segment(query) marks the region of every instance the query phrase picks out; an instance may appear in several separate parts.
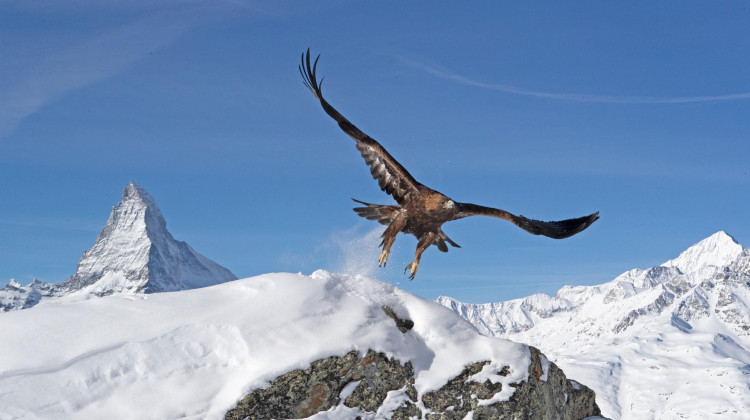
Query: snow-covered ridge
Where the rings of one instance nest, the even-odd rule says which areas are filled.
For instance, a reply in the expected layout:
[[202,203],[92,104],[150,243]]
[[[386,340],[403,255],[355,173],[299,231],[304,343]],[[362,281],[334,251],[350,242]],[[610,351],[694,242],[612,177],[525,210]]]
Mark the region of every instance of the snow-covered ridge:
[[198,253],[185,242],[176,241],[166,228],[166,222],[154,199],[138,184],[131,182],[124,189],[121,201],[113,208],[107,221],[92,247],[84,252],[78,263],[76,272],[66,280],[58,284],[34,282],[24,287],[12,284],[0,291],[0,311],[27,308],[37,304],[41,298],[59,298],[65,296],[101,296],[116,293],[146,293],[190,289],[237,279],[230,271]]
[[701,269],[707,266],[724,267],[734,261],[743,251],[742,246],[731,236],[723,231],[719,231],[685,250],[676,258],[666,262],[661,266],[668,267],[676,267],[683,273],[691,273]]
[[[740,244],[725,232],[718,232],[683,251],[677,258],[648,269],[633,269],[604,284],[593,286],[564,286],[554,296],[536,295],[510,301],[484,304],[466,304],[447,297],[438,297],[438,302],[462,315],[485,334],[509,338],[538,347],[567,371],[585,379],[597,393],[597,400],[604,415],[614,418],[662,419],[679,418],[710,418],[720,412],[730,416],[737,415],[737,407],[750,407],[750,389],[747,385],[747,366],[750,355],[750,248],[743,250]],[[663,382],[657,381],[649,388],[634,382],[636,376],[649,377],[656,375],[669,375]],[[689,373],[690,369],[704,372],[699,382]],[[712,388],[709,398],[705,388]]]
[[[481,379],[504,384],[496,398],[507,399],[515,389],[510,385],[527,379],[531,350],[523,344],[478,334],[472,325],[447,309],[380,281],[318,271],[309,276],[290,274],[270,274],[177,293],[129,295],[122,294],[81,301],[46,301],[29,310],[9,312],[0,317],[0,418],[112,418],[156,419],[187,418],[220,419],[246,392],[262,387],[282,373],[309,367],[311,361],[356,350],[381,352],[413,366],[416,392],[420,395],[439,388],[460,373],[468,363],[488,361]],[[413,320],[413,328],[403,334],[381,308],[386,304],[401,318]],[[364,413],[362,418],[384,418]]]

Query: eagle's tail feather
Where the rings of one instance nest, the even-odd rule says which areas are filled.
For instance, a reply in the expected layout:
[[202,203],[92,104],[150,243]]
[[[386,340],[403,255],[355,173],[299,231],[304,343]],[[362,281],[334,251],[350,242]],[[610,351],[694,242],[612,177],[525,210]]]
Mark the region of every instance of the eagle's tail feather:
[[384,225],[389,225],[400,209],[400,206],[388,205],[381,205],[368,203],[355,199],[351,199],[356,202],[364,205],[367,207],[355,207],[353,210],[360,216],[370,220],[375,220]]

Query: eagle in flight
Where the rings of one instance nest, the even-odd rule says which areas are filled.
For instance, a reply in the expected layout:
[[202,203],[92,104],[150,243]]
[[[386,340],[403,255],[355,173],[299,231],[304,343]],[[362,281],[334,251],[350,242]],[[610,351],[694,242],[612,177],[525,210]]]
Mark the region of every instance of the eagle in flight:
[[418,241],[414,260],[403,271],[410,270],[410,279],[415,278],[422,253],[431,245],[436,245],[441,252],[448,252],[447,243],[455,247],[460,247],[444,233],[441,227],[446,222],[476,215],[489,216],[507,220],[533,235],[542,235],[556,239],[567,238],[584,230],[599,218],[598,212],[583,217],[559,221],[544,222],[515,215],[504,210],[467,203],[457,202],[441,193],[421,184],[378,142],[364,133],[343,116],[324,99],[321,90],[322,79],[318,82],[316,71],[319,55],[312,64],[309,49],[302,56],[302,61],[299,69],[305,85],[320,102],[325,112],[338,123],[339,127],[356,142],[356,146],[382,190],[393,197],[398,205],[383,205],[366,203],[358,200],[353,201],[364,205],[353,209],[360,216],[387,226],[382,235],[382,250],[378,264],[383,267],[387,262],[391,248],[399,232],[415,235]]

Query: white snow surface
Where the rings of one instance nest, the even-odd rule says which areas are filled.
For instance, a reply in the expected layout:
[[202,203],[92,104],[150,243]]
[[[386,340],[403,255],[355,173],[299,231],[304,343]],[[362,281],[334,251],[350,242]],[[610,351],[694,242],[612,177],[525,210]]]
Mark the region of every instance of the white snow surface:
[[[530,358],[529,347],[505,339],[480,335],[470,323],[448,309],[376,280],[318,271],[309,276],[282,273],[262,275],[199,289],[151,294],[120,294],[85,300],[44,300],[31,309],[0,314],[0,419],[28,418],[133,419],[219,419],[249,391],[264,386],[279,375],[298,368],[307,368],[314,360],[358,350],[363,354],[371,349],[413,364],[418,394],[438,388],[460,373],[468,363],[490,360],[482,375],[503,383],[503,398],[509,398],[510,383],[526,380]],[[329,412],[319,414],[314,418],[384,418],[385,413],[363,413],[337,406]],[[404,335],[383,311],[382,305],[389,305],[400,317],[414,320],[414,327]],[[395,408],[404,395],[398,391],[390,393],[386,402]],[[496,375],[506,365],[511,367],[509,376]]]
[[721,231],[716,233],[683,251],[677,258],[665,262],[662,266],[669,267],[676,267],[684,273],[690,273],[695,272],[707,266],[723,267],[729,264],[737,258],[743,251],[742,246],[731,236],[725,232]]
[[505,302],[482,304],[466,304],[447,297],[438,297],[438,302],[452,309],[470,321],[484,334],[512,339],[537,347],[569,376],[594,389],[603,415],[615,419],[675,419],[750,418],[750,278],[750,249],[745,250],[725,232],[718,232],[686,250],[673,260],[647,270],[635,269],[622,274],[610,282],[596,286],[565,286],[554,296],[540,294]]

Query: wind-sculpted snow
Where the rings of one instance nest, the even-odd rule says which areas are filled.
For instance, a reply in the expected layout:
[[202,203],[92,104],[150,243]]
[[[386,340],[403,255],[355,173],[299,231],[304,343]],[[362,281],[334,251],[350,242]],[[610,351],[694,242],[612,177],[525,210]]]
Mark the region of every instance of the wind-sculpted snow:
[[[0,317],[0,418],[121,418],[125,419],[220,418],[248,392],[268,386],[269,381],[295,369],[308,369],[313,361],[358,351],[364,355],[369,349],[413,366],[413,385],[419,398],[444,386],[473,363],[483,363],[481,381],[496,384],[489,388],[500,390],[492,401],[506,401],[528,377],[532,357],[529,347],[500,338],[481,335],[461,317],[435,303],[413,296],[391,285],[370,279],[317,272],[310,276],[287,274],[270,274],[182,292],[129,295],[122,294],[80,301],[46,301],[28,310],[9,312]],[[391,308],[398,318],[413,320],[413,327],[402,333],[392,318],[382,310],[383,304]],[[560,375],[550,387],[578,387]],[[372,413],[358,413],[366,418],[381,418]],[[551,365],[543,364],[541,376]]]
[[0,311],[29,308],[44,298],[103,296],[116,293],[147,293],[188,289],[206,286],[236,279],[230,271],[198,253],[184,242],[176,241],[167,230],[165,220],[154,199],[139,185],[131,182],[124,189],[121,202],[113,208],[108,220],[92,247],[84,252],[78,263],[76,272],[67,280],[57,284],[34,282],[25,287],[10,285],[0,291]]
[[750,408],[750,369],[747,356],[750,348],[750,249],[745,250],[730,236],[723,232],[718,232],[686,250],[676,258],[656,267],[630,270],[607,283],[596,286],[563,287],[555,296],[537,295],[505,302],[473,305],[442,297],[437,300],[466,318],[485,334],[513,339],[538,347],[564,370],[594,389],[603,415],[618,419],[653,419],[714,418],[721,415],[736,419]]

